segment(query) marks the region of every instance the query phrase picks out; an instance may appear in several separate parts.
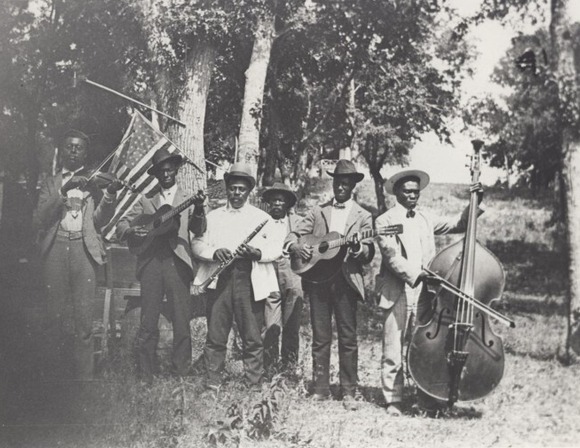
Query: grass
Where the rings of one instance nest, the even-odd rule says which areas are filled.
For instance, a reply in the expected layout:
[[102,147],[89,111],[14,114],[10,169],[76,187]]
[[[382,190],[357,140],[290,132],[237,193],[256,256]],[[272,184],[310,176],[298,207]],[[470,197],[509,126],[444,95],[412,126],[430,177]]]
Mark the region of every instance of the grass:
[[[493,326],[503,338],[506,355],[506,371],[497,389],[485,398],[471,403],[460,402],[445,419],[429,419],[414,412],[413,384],[408,384],[404,417],[387,418],[380,389],[381,311],[375,308],[359,305],[359,371],[361,391],[366,400],[357,412],[345,411],[338,399],[315,403],[306,395],[311,376],[310,331],[308,313],[305,309],[301,331],[301,359],[296,376],[286,379],[275,378],[259,392],[248,391],[242,384],[242,362],[229,357],[227,382],[217,394],[205,392],[200,375],[181,381],[163,375],[149,389],[137,382],[125,358],[114,358],[102,366],[101,381],[93,383],[39,383],[30,370],[33,366],[34,320],[26,334],[2,331],[14,350],[1,353],[12,369],[2,369],[3,378],[0,446],[29,447],[194,447],[211,445],[248,447],[403,447],[426,446],[514,447],[525,446],[577,446],[580,434],[580,390],[577,386],[580,364],[564,366],[557,361],[565,339],[565,263],[557,231],[544,224],[550,220],[549,198],[534,198],[526,191],[512,192],[493,190],[486,193],[487,210],[478,223],[478,238],[502,260],[507,276],[505,294],[499,309],[516,321],[516,329]],[[423,194],[422,204],[431,211],[445,215],[460,212],[467,202],[466,186],[431,185]],[[35,300],[31,275],[14,273],[10,285],[2,288],[9,303],[8,314],[17,317],[22,306],[31,306]],[[301,201],[298,211],[302,212],[329,192],[329,183],[320,181],[313,184],[311,196]],[[192,321],[195,357],[201,353],[205,329],[204,318]],[[376,211],[372,183],[360,185],[357,199],[371,211]],[[336,341],[332,351],[331,383],[337,396],[338,372]],[[375,274],[380,262],[378,256],[366,272],[367,287],[372,288]],[[168,361],[169,346],[165,340],[159,353],[165,367]],[[438,238],[438,245],[443,246],[458,237]],[[14,298],[27,286],[31,292],[29,297]],[[214,199],[221,194],[216,185]]]

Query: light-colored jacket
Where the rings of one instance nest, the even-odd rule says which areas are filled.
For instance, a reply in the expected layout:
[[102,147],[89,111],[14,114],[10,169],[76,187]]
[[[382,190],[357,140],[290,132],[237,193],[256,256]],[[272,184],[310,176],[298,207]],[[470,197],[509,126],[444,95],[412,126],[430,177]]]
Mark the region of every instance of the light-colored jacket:
[[[242,211],[243,215],[238,217],[230,215],[226,206],[220,207],[207,214],[207,229],[203,234],[193,239],[192,244],[193,255],[200,261],[199,270],[194,280],[194,285],[199,285],[209,278],[220,264],[213,260],[213,256],[216,250],[224,247],[224,233],[235,233],[239,238],[238,245],[264,220],[271,220],[270,215],[251,204],[245,204]],[[255,301],[265,300],[271,293],[280,291],[273,262],[282,256],[282,248],[280,244],[275,244],[272,236],[268,231],[268,223],[261,230],[248,244],[261,251],[261,260],[252,262],[251,280]],[[216,287],[217,282],[213,282],[208,288],[212,289]],[[233,252],[237,247],[227,247]]]
[[[89,254],[97,264],[102,264],[106,261],[104,244],[100,232],[101,228],[108,223],[113,216],[115,209],[114,199],[104,196],[98,188],[90,188],[83,193],[82,220],[82,234],[83,242]],[[46,255],[50,250],[54,241],[61,222],[66,212],[64,201],[59,191],[62,185],[62,174],[58,172],[56,176],[47,178],[42,184],[34,217],[35,225],[39,232],[40,250],[42,256]],[[84,175],[84,171],[77,174]]]
[[[316,206],[311,209],[293,232],[289,234],[284,244],[291,242],[296,242],[300,236],[311,234],[318,237],[322,237],[329,233],[331,215],[332,211],[332,201],[328,201],[320,206]],[[349,252],[345,261],[342,265],[342,273],[349,284],[358,294],[359,300],[364,301],[365,294],[362,267],[363,264],[367,264],[372,260],[375,251],[373,241],[367,241],[362,244],[363,254],[359,260],[354,259]],[[346,231],[344,236],[349,237],[358,232],[372,230],[372,215],[354,201],[346,223]]]
[[[409,246],[410,239],[423,237],[423,246],[422,263],[426,267],[431,259],[435,256],[435,242],[434,235],[440,235],[450,233],[460,233],[466,230],[468,215],[468,207],[460,215],[450,218],[437,217],[420,209],[416,209],[415,219],[423,220],[423,228],[427,230],[425,235],[416,235],[410,234],[403,229],[403,233],[395,237],[387,236],[381,236],[377,239],[382,257],[380,272],[376,277],[375,288],[378,295],[378,307],[385,309],[390,309],[405,291],[405,284],[414,287],[421,272],[421,268],[410,263],[407,259],[405,246]],[[375,223],[376,228],[393,225],[402,224],[404,216],[400,207],[394,207],[378,217]]]
[[[180,214],[180,224],[178,232],[169,238],[170,247],[175,255],[181,259],[190,269],[193,277],[195,274],[196,267],[191,259],[193,258],[190,244],[191,240],[189,231],[190,217],[192,210],[190,208]],[[156,188],[153,191],[141,197],[125,217],[118,222],[116,229],[117,236],[120,241],[124,241],[131,222],[134,218],[141,214],[153,214],[161,207],[161,194]],[[136,275],[139,280],[141,273],[144,266],[151,260],[154,255],[148,250],[137,257]],[[189,198],[188,194],[178,185],[172,206],[178,206]]]

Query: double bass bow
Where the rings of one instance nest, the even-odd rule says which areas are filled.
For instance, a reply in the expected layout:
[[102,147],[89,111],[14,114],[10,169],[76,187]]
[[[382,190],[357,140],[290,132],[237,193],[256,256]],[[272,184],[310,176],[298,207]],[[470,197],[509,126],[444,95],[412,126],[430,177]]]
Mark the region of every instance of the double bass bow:
[[[491,392],[498,384],[503,376],[504,366],[503,342],[492,330],[489,321],[490,317],[513,328],[515,323],[491,308],[490,303],[500,299],[505,285],[505,274],[501,264],[494,254],[476,240],[478,208],[477,191],[471,191],[467,229],[464,238],[438,252],[425,270],[429,275],[421,293],[420,302],[426,300],[433,304],[433,316],[428,322],[418,324],[413,333],[407,356],[408,367],[411,375],[419,388],[429,396],[446,402],[451,407],[457,400],[466,401],[481,398]],[[482,141],[473,140],[474,151],[471,162],[472,183],[479,182]]]

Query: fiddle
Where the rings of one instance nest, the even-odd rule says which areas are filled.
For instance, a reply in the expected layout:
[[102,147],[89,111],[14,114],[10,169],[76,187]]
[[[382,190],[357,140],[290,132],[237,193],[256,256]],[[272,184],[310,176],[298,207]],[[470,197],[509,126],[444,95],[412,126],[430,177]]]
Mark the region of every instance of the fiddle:
[[123,180],[111,173],[96,171],[87,179],[88,183],[93,185],[101,189],[109,186],[111,183],[116,182],[120,183],[121,185],[129,190],[134,193],[140,193],[134,186]]
[[95,171],[87,177],[83,176],[74,176],[67,181],[61,188],[61,193],[66,193],[69,189],[78,188],[81,190],[85,190],[88,188],[94,187],[102,189],[107,187],[113,183],[117,183],[128,189],[135,194],[140,192],[131,184],[118,178],[113,174],[99,171]]

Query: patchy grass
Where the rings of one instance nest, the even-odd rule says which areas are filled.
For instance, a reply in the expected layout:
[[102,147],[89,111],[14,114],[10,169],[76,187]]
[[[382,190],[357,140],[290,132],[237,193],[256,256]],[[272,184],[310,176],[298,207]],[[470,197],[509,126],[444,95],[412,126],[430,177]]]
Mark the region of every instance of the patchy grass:
[[[381,311],[364,305],[359,306],[359,373],[361,390],[365,400],[359,412],[345,411],[338,399],[338,365],[336,340],[332,352],[331,378],[335,399],[324,402],[313,402],[307,395],[311,373],[309,311],[304,312],[301,333],[301,361],[295,376],[284,379],[276,378],[259,392],[249,391],[243,386],[241,361],[229,357],[227,365],[228,379],[217,394],[205,391],[202,378],[198,375],[181,382],[164,374],[149,388],[138,383],[126,361],[113,359],[103,370],[102,380],[92,383],[41,383],[21,367],[34,365],[23,361],[32,350],[16,337],[12,337],[18,353],[3,354],[13,368],[3,372],[3,406],[0,446],[41,447],[196,447],[200,446],[281,447],[386,447],[437,446],[503,447],[508,446],[577,446],[580,434],[580,390],[577,386],[580,365],[562,366],[556,357],[563,347],[565,334],[565,262],[555,230],[545,226],[549,219],[548,198],[533,198],[530,193],[493,190],[486,193],[486,211],[479,221],[479,239],[499,257],[506,271],[506,292],[499,308],[517,322],[514,330],[494,326],[503,339],[506,355],[506,371],[497,389],[485,398],[471,403],[459,403],[445,419],[430,419],[416,414],[413,407],[415,401],[412,384],[408,384],[405,417],[387,418],[380,389]],[[423,194],[422,204],[432,211],[446,215],[460,212],[467,202],[466,186],[431,185]],[[299,214],[329,193],[329,181],[314,182],[311,195],[299,202]],[[194,357],[201,353],[206,324],[202,318],[191,321],[194,338]],[[373,186],[369,181],[359,186],[358,200],[370,210],[376,212]],[[366,272],[367,286],[371,289],[380,260],[378,256]],[[166,341],[159,353],[166,369],[169,346]],[[438,239],[438,246],[449,244],[457,235]],[[26,284],[26,277],[6,290],[14,291]],[[218,184],[211,198],[216,202],[221,193]],[[258,409],[262,420],[254,422]],[[12,310],[18,310],[18,303],[12,302]]]

